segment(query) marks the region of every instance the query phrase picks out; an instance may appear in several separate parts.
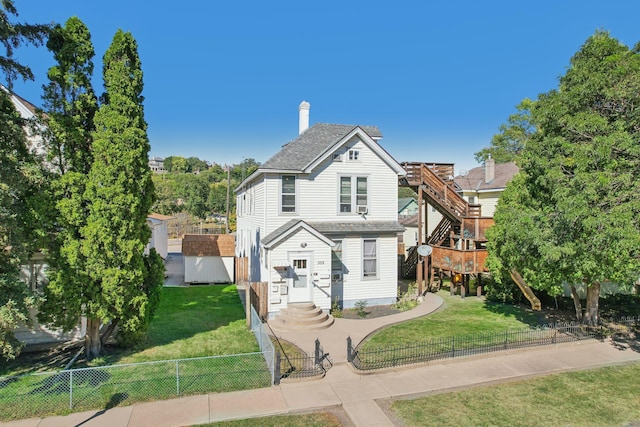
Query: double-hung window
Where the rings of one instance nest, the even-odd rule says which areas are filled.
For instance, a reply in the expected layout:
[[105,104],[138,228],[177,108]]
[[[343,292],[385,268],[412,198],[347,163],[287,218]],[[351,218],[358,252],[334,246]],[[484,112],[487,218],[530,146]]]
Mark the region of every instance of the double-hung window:
[[339,213],[360,213],[367,208],[368,198],[367,177],[340,176]]
[[281,175],[281,202],[280,209],[281,213],[296,213],[296,179],[295,175]]
[[363,278],[377,278],[378,263],[377,250],[377,239],[363,239],[363,254],[362,258],[363,262]]

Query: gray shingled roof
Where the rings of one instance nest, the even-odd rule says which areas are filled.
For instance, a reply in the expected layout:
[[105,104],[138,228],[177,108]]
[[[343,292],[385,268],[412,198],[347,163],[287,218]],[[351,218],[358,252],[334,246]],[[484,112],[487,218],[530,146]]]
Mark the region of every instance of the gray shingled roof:
[[[283,146],[281,150],[261,165],[260,169],[295,170],[301,170],[322,154],[340,139],[344,137],[356,127],[355,125],[345,125],[318,123],[309,128],[305,131],[296,139]],[[376,126],[360,126],[371,138],[379,138],[382,136],[379,130]]]
[[507,183],[518,173],[519,169],[517,165],[513,162],[509,162],[507,163],[496,163],[494,171],[494,179],[488,183],[485,180],[485,173],[484,166],[481,166],[471,169],[466,176],[457,176],[454,178],[457,185],[464,191],[475,191],[499,189],[505,188]]
[[[358,234],[370,233],[377,234],[398,233],[404,231],[404,227],[397,222],[393,221],[364,221],[360,222],[307,222],[305,223],[310,226],[318,232],[325,235],[332,234],[349,234],[353,233]],[[261,239],[261,245],[268,246],[289,230],[295,227],[300,223],[305,222],[300,219],[292,219],[276,229]]]
[[416,198],[410,197],[406,198],[399,198],[398,201],[398,213],[400,212],[407,207],[413,202],[417,203],[415,199]]
[[267,246],[268,246],[274,241],[278,238],[284,233],[290,229],[296,226],[298,223],[303,222],[301,219],[292,219],[286,223],[276,229],[261,239],[261,244]]
[[395,221],[360,221],[358,222],[308,222],[309,225],[321,233],[327,235],[327,234],[370,233],[398,233],[404,231],[404,227]]

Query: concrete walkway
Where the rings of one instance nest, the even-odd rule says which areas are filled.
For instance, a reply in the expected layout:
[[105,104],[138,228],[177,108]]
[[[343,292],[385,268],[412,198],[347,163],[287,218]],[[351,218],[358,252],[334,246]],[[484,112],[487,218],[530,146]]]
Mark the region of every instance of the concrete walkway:
[[101,411],[91,411],[56,417],[27,419],[3,424],[11,427],[112,426],[142,427],[147,426],[184,426],[219,421],[316,410],[337,410],[343,413],[342,420],[345,426],[394,426],[394,421],[379,403],[389,399],[406,398],[507,381],[511,381],[549,374],[640,361],[640,352],[608,342],[589,341],[573,345],[535,349],[481,358],[461,359],[451,362],[419,366],[367,375],[355,374],[347,364],[336,364],[322,380],[287,383],[268,388],[235,392],[193,396],[178,399],[138,404]]
[[273,329],[276,336],[292,343],[308,353],[312,354],[315,348],[315,339],[319,340],[325,353],[329,353],[331,361],[335,364],[347,363],[347,337],[351,337],[354,346],[376,330],[389,325],[424,316],[432,313],[440,308],[443,304],[443,299],[436,294],[428,293],[421,304],[411,310],[388,316],[368,319],[349,319],[337,318],[332,326],[326,329],[310,332],[283,332]]

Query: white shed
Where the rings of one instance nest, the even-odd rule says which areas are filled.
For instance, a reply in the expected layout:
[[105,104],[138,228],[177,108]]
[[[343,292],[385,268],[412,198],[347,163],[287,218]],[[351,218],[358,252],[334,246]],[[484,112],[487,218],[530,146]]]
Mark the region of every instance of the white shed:
[[230,283],[234,282],[234,273],[235,239],[234,235],[224,234],[218,234],[216,235],[185,235],[182,241],[182,252],[184,260],[184,270],[185,283]]

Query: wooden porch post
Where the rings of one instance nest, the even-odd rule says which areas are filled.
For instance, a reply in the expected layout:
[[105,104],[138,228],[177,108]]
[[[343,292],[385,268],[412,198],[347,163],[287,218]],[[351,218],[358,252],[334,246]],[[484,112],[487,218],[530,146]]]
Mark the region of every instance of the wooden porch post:
[[[423,244],[423,227],[422,225],[423,217],[426,217],[426,208],[423,208],[423,191],[422,178],[418,187],[418,238],[417,245],[420,246]],[[416,276],[416,281],[418,289],[418,294],[421,295],[423,291],[423,273],[424,271],[423,266],[420,266],[420,256],[419,253],[417,257]]]

